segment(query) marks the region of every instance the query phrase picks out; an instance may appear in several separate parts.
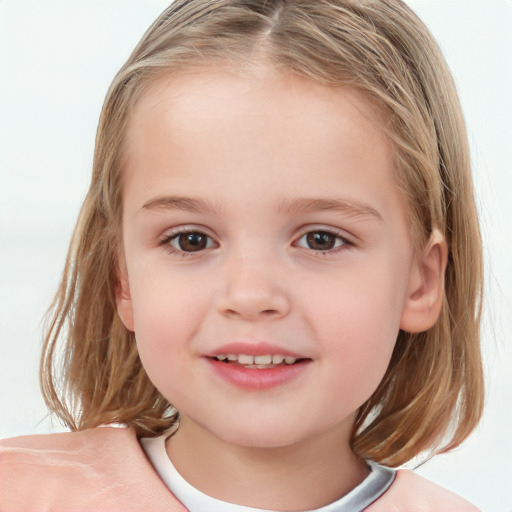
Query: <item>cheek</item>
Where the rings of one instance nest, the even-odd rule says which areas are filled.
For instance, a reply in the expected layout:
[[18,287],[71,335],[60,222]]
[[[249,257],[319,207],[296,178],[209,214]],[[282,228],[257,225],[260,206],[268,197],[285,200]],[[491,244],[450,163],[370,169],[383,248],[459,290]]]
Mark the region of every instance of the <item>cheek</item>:
[[190,323],[190,319],[196,310],[193,305],[199,300],[198,293],[194,294],[194,287],[181,276],[171,273],[169,269],[158,260],[148,258],[149,261],[134,267],[130,273],[130,285],[134,316],[135,332],[138,337],[150,337],[163,343],[167,340],[172,339],[182,330],[186,330]]
[[398,323],[398,315],[389,309],[388,297],[378,297],[374,294],[371,299],[367,297],[363,300],[357,300],[353,297],[348,297],[346,301],[341,301],[342,313],[339,308],[327,310],[324,325],[330,324],[331,328],[324,338],[325,342],[325,351],[342,366],[347,380],[354,382],[364,376],[364,380],[369,386],[372,392],[384,375],[394,348],[399,330]]
[[349,410],[355,410],[368,400],[378,387],[384,376],[394,349],[398,333],[398,329],[395,324],[387,321],[389,319],[371,315],[371,306],[377,303],[368,304],[368,300],[358,304],[354,301],[345,308],[343,316],[338,314],[338,318],[346,319],[348,322],[338,322],[333,328],[326,339],[325,353],[328,358],[328,363],[331,369],[330,376],[327,386],[332,389],[336,389],[338,396],[342,396]]
[[404,291],[405,283],[403,278],[397,282],[396,274],[384,265],[366,268],[364,272],[348,273],[338,281],[339,285],[331,288],[327,296],[309,296],[310,303],[317,304],[310,323],[316,330],[315,336],[322,340],[323,350],[332,365],[332,386],[340,379],[357,395],[358,405],[364,402],[374,391],[383,377],[387,368],[396,342],[405,295]]
[[171,286],[165,281],[161,279],[152,279],[147,275],[142,279],[138,279],[139,286],[132,293],[135,334],[138,349],[141,360],[150,378],[158,388],[167,386],[174,376],[179,375],[190,356],[190,341],[195,334],[195,330],[200,323],[196,319],[200,309],[197,300],[191,303],[188,296],[180,291],[176,286]]
[[[310,305],[315,305],[312,312],[319,320],[314,323],[336,331],[345,339],[360,339],[371,345],[381,339],[388,339],[395,336],[398,331],[401,315],[405,302],[407,283],[405,270],[401,271],[396,269],[396,265],[388,264],[382,258],[376,265],[372,263],[361,265],[357,268],[346,268],[336,277],[326,276],[324,285],[316,286],[313,281],[308,288],[303,290],[303,294]],[[404,261],[403,269],[407,267]]]

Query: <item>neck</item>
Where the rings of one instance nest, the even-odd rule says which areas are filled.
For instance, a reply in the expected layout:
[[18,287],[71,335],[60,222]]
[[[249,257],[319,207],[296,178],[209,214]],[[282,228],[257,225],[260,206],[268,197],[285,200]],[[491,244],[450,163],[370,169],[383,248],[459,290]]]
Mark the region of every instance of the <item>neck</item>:
[[315,509],[333,502],[345,495],[360,483],[369,474],[365,463],[352,452],[349,445],[349,433],[336,430],[330,431],[319,437],[288,446],[267,448],[239,446],[231,444],[217,438],[186,419],[182,419],[179,430],[167,443],[167,452],[175,467],[185,480],[205,494],[223,501],[256,508],[293,511]]

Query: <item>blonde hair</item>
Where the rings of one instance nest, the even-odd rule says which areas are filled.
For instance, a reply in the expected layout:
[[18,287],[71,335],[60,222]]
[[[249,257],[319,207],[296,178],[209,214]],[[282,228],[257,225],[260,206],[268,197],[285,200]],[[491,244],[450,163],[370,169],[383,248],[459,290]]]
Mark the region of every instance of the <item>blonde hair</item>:
[[445,281],[445,300],[438,320],[432,329],[415,335],[400,331],[387,373],[375,392],[358,412],[351,445],[360,456],[391,466],[401,465],[419,454],[442,452],[456,447],[470,434],[480,418],[483,404],[483,383],[479,342],[482,284],[481,242],[473,193],[467,138],[458,98],[449,70],[433,37],[412,11],[400,0],[176,0],[151,26],[115,78],[107,94],[98,127],[92,181],[74,233],[59,290],[51,309],[41,365],[42,391],[48,406],[72,429],[84,429],[110,422],[122,422],[134,427],[139,435],[156,435],[176,422],[178,414],[150,381],[138,357],[134,334],[124,327],[116,312],[117,252],[120,242],[123,137],[136,101],[159,76],[220,62],[240,68],[263,57],[267,64],[330,86],[348,85],[357,88],[383,112],[388,121],[387,132],[395,147],[398,181],[409,200],[412,233],[417,247],[423,247],[435,227],[445,235],[450,248]]

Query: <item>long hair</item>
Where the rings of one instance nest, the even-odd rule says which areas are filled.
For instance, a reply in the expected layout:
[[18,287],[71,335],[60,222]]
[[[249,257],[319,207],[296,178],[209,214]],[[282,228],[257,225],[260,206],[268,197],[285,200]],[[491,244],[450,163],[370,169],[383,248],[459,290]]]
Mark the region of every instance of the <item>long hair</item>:
[[160,77],[196,68],[226,63],[241,72],[247,63],[261,62],[329,86],[352,86],[361,92],[385,115],[387,136],[395,148],[397,180],[408,199],[413,240],[418,252],[436,227],[445,235],[449,247],[444,303],[436,324],[429,331],[413,334],[400,331],[387,373],[375,392],[359,410],[352,437],[352,449],[361,456],[391,466],[401,465],[421,453],[431,454],[449,450],[460,444],[476,426],[483,408],[483,381],[479,342],[482,284],[481,240],[474,198],[465,125],[453,80],[435,40],[411,9],[398,0],[176,0],[150,27],[112,83],[105,100],[98,127],[91,184],[78,219],[58,292],[49,314],[41,368],[42,391],[48,406],[72,429],[84,429],[110,422],[122,422],[135,428],[139,435],[156,435],[170,427],[179,415],[149,380],[139,358],[134,337],[122,324],[116,312],[117,256],[121,240],[123,141],[134,105],[148,87]]

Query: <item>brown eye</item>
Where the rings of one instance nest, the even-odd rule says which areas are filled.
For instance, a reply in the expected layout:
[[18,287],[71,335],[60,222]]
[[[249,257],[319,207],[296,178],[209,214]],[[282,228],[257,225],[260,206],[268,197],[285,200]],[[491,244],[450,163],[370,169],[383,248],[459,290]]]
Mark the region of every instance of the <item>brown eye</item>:
[[335,249],[348,243],[340,236],[328,231],[323,231],[312,231],[304,235],[297,241],[297,246],[306,248],[317,251],[327,251]]
[[210,238],[203,233],[199,232],[185,232],[173,236],[169,243],[174,249],[185,252],[195,252],[203,250],[212,246],[212,242]]
[[306,239],[308,247],[315,250],[328,250],[333,248],[336,240],[336,238],[333,234],[325,232],[315,232],[306,234]]

